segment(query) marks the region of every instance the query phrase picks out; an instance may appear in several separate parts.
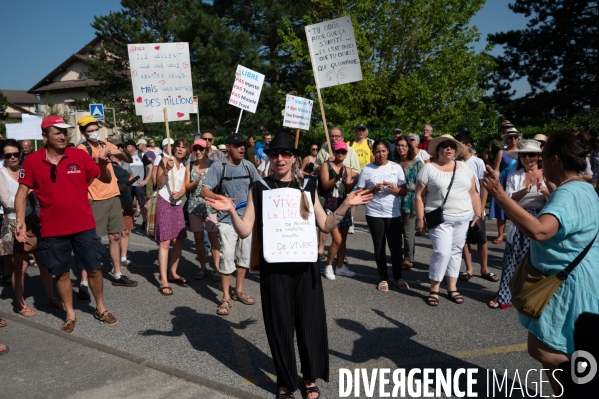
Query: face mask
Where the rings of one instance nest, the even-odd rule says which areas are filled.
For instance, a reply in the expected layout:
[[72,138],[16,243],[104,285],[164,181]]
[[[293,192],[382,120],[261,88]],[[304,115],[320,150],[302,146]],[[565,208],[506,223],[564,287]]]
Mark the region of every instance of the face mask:
[[101,132],[97,131],[89,134],[88,135],[89,140],[94,141],[98,141],[100,138],[100,133]]

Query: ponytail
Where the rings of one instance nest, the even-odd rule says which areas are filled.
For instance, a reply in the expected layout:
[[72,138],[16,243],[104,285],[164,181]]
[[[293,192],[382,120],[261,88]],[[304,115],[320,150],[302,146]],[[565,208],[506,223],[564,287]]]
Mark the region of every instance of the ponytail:
[[298,165],[294,164],[294,169],[292,173],[293,179],[299,187],[301,192],[300,207],[300,214],[303,220],[308,220],[310,213],[310,205],[307,196],[304,191],[303,186],[300,181],[298,177],[296,171]]

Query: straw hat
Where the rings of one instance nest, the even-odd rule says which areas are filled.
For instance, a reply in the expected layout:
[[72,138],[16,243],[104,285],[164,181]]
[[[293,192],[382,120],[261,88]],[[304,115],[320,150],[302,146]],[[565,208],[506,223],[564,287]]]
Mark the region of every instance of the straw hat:
[[504,128],[510,128],[515,127],[514,123],[513,125],[509,120],[503,120],[501,124],[501,127]]
[[464,146],[458,141],[449,134],[445,134],[431,140],[429,147],[429,152],[433,158],[437,156],[437,146],[441,143],[446,141],[450,141],[456,144],[457,147],[456,152],[456,156],[464,151]]
[[522,138],[522,134],[517,131],[515,127],[511,127],[506,133],[501,136],[504,141],[507,137],[508,136],[514,135],[518,135],[520,141]]
[[509,151],[506,153],[510,156],[515,159],[517,159],[519,153],[541,153],[540,142],[536,140],[522,140],[517,144],[518,150]]
[[544,145],[547,141],[547,136],[542,134],[536,134],[532,139],[540,142]]

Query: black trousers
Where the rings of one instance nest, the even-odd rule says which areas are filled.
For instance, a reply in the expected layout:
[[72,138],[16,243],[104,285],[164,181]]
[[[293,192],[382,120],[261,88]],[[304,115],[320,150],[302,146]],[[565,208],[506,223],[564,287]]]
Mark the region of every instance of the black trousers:
[[262,310],[266,333],[277,375],[277,387],[288,387],[292,393],[298,389],[298,380],[294,344],[294,333],[297,333],[298,350],[301,364],[301,372],[304,380],[314,381],[319,378],[329,381],[328,343],[324,299],[320,273],[313,273],[312,265],[306,263],[296,264],[260,264],[260,283]]
[[371,234],[374,247],[374,251],[375,259],[380,278],[380,281],[388,281],[387,265],[385,243],[385,239],[390,250],[393,276],[394,280],[402,279],[402,238],[401,234],[403,230],[401,216],[393,218],[385,218],[366,216],[367,223]]

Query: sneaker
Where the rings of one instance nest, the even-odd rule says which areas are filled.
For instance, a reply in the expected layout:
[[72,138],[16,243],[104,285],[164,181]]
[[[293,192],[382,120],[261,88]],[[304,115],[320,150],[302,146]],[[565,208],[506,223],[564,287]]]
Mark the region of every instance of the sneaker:
[[349,227],[348,232],[349,234],[353,234],[355,233],[354,226],[353,224]]
[[329,265],[325,267],[324,276],[326,279],[331,280],[335,280],[335,275],[333,271],[333,267]]
[[134,212],[134,217],[139,217],[141,214],[139,210],[136,210],[135,214]]
[[115,279],[112,283],[113,286],[117,286],[134,287],[138,285],[138,283],[137,282],[130,279],[126,276],[125,275],[121,275],[120,279]]
[[133,268],[138,267],[129,260],[127,258],[125,261],[121,261],[121,265],[128,268]]
[[320,254],[319,252],[318,256],[318,260],[322,262],[324,262],[328,259],[327,258],[324,254],[325,253]]
[[357,274],[356,273],[352,271],[344,264],[343,265],[341,268],[336,268],[336,274],[339,275],[349,277],[353,277]]
[[78,299],[81,300],[90,300],[90,297],[89,290],[88,286],[80,286],[79,288],[78,295]]

